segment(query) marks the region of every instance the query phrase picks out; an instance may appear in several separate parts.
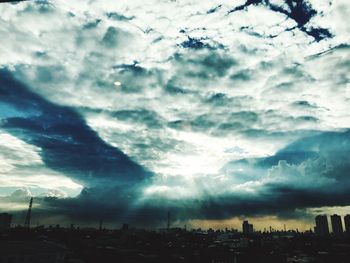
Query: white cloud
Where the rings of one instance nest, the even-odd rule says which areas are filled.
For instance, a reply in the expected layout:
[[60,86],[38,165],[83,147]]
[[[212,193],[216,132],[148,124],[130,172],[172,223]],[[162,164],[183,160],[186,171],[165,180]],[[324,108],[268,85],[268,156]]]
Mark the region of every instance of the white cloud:
[[[15,68],[15,74],[31,87],[34,92],[55,103],[76,107],[85,117],[87,122],[101,137],[156,173],[160,178],[178,176],[180,182],[190,180],[205,181],[209,177],[222,176],[219,171],[227,162],[241,158],[270,156],[288,143],[302,135],[303,130],[336,130],[349,127],[350,119],[348,108],[350,97],[349,91],[348,66],[341,65],[348,63],[349,49],[338,49],[320,56],[311,56],[342,43],[349,43],[349,25],[343,21],[350,14],[348,1],[340,1],[330,7],[323,1],[313,1],[316,8],[324,11],[324,16],[317,16],[312,22],[328,28],[335,34],[335,38],[312,44],[312,38],[297,30],[282,32],[287,28],[291,28],[296,23],[279,14],[260,6],[250,6],[249,10],[227,15],[232,6],[232,1],[148,1],[146,5],[143,1],[60,1],[51,2],[48,13],[40,12],[40,3],[26,3],[0,6],[0,39],[7,39],[0,48],[0,65]],[[0,182],[8,186],[16,185],[79,189],[79,185],[62,175],[44,167],[37,148],[26,144],[6,134],[0,134],[2,140],[0,155],[2,166]],[[132,119],[120,120],[111,113],[124,110],[144,109],[157,114],[161,123],[160,127],[154,127]],[[222,50],[206,50],[196,51],[184,49],[180,46],[189,36],[211,46],[222,44]],[[221,64],[205,60],[216,56],[231,59],[237,63],[218,73],[212,72],[212,68],[218,69]],[[220,107],[214,106],[206,102],[208,95],[222,93],[233,100]],[[118,69],[118,65],[132,65],[135,60],[145,71],[141,73]],[[218,121],[206,127],[195,127],[194,122],[200,116]],[[171,81],[186,92],[175,95],[164,90]],[[132,19],[125,21],[116,21],[106,17],[108,12],[116,12]],[[257,115],[257,120],[249,122],[238,118],[241,112],[251,112]],[[155,185],[153,190],[147,190],[147,194],[167,192],[169,187]],[[183,126],[178,129],[169,127],[169,123],[183,120]],[[222,131],[220,125],[233,123],[237,126]],[[188,194],[195,184],[183,186],[184,195]],[[102,21],[89,29],[84,29],[84,25],[96,22],[96,18]],[[217,12],[207,15],[207,10],[222,4]],[[242,152],[231,152],[226,149],[240,147]],[[103,110],[92,113],[81,107]],[[285,133],[284,136],[267,136],[275,132]],[[301,107],[305,101],[316,107]],[[107,37],[111,37],[111,44],[102,43]],[[248,134],[256,132],[262,134],[257,138]],[[223,185],[216,180],[210,180],[211,184]],[[115,88],[115,81],[120,81],[122,86]],[[13,157],[6,157],[4,153],[13,152]],[[279,35],[273,39],[265,37],[274,34]],[[237,189],[246,185],[234,184]],[[41,173],[33,175],[34,168]],[[288,133],[301,132],[295,136]]]
[[27,189],[35,188],[46,189],[52,189],[54,188],[68,190],[71,195],[77,195],[83,187],[70,178],[62,174],[46,168],[40,156],[40,149],[32,145],[26,143],[7,133],[0,132],[0,161],[1,165],[0,176],[0,194],[2,189],[23,187]]

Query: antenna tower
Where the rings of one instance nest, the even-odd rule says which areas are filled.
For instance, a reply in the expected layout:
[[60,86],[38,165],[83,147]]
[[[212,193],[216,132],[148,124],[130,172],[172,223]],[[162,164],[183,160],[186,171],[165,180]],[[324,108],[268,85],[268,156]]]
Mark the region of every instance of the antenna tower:
[[168,211],[167,216],[167,228],[169,231],[170,227],[170,211]]
[[29,203],[29,205],[25,220],[24,227],[26,228],[30,228],[31,214],[33,199],[33,197],[31,197]]

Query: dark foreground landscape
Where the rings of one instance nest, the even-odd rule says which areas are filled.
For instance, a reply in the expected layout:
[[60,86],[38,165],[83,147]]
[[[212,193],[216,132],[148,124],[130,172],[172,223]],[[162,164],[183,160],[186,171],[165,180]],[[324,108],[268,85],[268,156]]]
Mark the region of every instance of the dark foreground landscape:
[[274,263],[294,262],[307,263],[348,263],[350,259],[350,238],[345,235],[338,237],[332,236],[320,237],[311,232],[301,233],[290,231],[244,234],[233,230],[217,231],[187,230],[178,228],[153,231],[130,229],[126,225],[120,230],[95,229],[63,228],[59,226],[43,227],[28,229],[21,227],[12,228],[1,232],[0,245],[0,263],[30,262],[37,263],[55,263],[136,262],[190,262],[245,263],[249,262]]

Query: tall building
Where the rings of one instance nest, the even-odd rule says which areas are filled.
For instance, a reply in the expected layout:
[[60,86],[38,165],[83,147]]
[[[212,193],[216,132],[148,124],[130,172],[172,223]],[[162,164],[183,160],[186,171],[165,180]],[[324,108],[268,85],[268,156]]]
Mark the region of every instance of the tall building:
[[335,214],[331,216],[331,221],[333,233],[336,236],[341,236],[343,233],[343,228],[341,218],[339,215]]
[[326,215],[319,215],[315,217],[315,224],[316,222],[315,232],[316,234],[321,236],[325,236],[329,235],[329,231],[328,220]]
[[350,215],[347,215],[344,217],[345,231],[349,236],[350,234]]
[[254,229],[253,230],[253,226],[252,224],[248,224],[250,223],[246,220],[244,220],[242,226],[244,235],[245,234],[249,234],[253,233]]
[[12,217],[12,215],[7,213],[1,213],[0,216],[0,230],[7,229],[11,227]]

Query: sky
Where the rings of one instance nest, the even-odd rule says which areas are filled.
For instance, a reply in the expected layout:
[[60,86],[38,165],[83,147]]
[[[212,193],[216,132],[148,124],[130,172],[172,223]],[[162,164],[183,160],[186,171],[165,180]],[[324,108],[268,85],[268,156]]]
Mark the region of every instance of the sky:
[[15,222],[22,223],[29,198],[34,195],[33,218],[43,224],[67,223],[95,224],[102,219],[108,224],[115,225],[125,222],[144,227],[165,226],[167,210],[171,212],[173,224],[208,227],[240,227],[241,220],[249,218],[260,230],[269,225],[280,227],[285,221],[293,228],[307,229],[312,226],[314,215],[322,213],[350,214],[350,81],[350,23],[346,23],[350,14],[350,3],[346,0],[230,0],[148,0],[109,1],[105,0],[73,1],[64,0],[50,1],[41,0],[0,4],[0,211],[13,213]]

